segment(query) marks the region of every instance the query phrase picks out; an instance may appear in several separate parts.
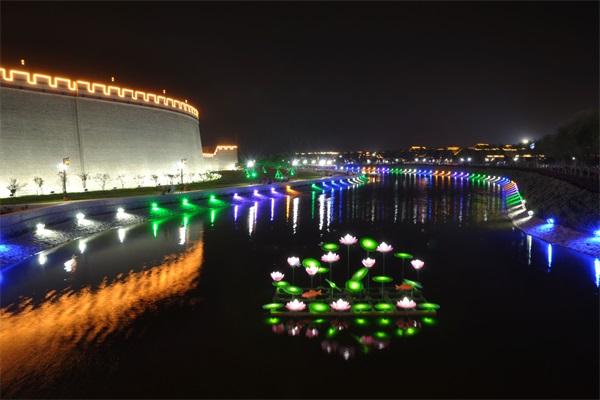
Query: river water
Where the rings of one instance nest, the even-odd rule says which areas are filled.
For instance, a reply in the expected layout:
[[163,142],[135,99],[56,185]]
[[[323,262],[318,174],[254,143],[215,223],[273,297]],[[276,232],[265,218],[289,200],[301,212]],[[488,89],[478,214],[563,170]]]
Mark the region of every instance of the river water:
[[[598,292],[600,269],[598,259],[537,240],[514,228],[505,215],[501,186],[452,178],[402,175],[371,176],[369,183],[357,185],[330,184],[324,191],[305,186],[285,193],[269,192],[190,206],[190,212],[97,233],[46,251],[3,271],[1,285],[0,365],[2,398],[598,398],[599,317]],[[366,252],[358,243],[335,251],[341,260],[322,266],[331,267],[332,280],[342,285],[348,275],[362,266],[360,260],[368,256],[377,260],[372,274],[387,272],[399,284],[402,277],[421,282],[425,299],[440,306],[435,317],[283,317],[275,319],[263,308],[276,294],[270,272],[281,271],[287,280],[305,288],[323,285],[328,273],[311,279],[301,267],[292,269],[287,262],[288,257],[321,259],[321,243],[336,243],[347,234],[392,245],[393,253]],[[425,262],[419,273],[392,254],[404,251]]]

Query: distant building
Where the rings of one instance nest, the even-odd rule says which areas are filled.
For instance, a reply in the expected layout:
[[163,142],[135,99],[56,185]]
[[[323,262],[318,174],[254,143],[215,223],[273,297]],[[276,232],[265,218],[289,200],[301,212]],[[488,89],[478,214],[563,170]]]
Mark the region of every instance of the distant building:
[[204,146],[202,149],[203,153],[202,154],[204,161],[205,168],[209,171],[234,170],[237,169],[238,163],[238,157],[237,146],[233,145],[220,145],[216,146]]

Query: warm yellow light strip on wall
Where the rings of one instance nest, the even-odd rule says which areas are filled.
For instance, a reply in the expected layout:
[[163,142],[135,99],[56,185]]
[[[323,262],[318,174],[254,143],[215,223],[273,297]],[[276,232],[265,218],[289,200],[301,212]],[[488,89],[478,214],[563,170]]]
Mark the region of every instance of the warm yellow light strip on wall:
[[162,105],[184,111],[199,119],[199,114],[198,110],[184,102],[163,96],[130,89],[77,80],[73,81],[69,79],[39,74],[31,74],[27,72],[14,70],[8,70],[0,67],[0,77],[1,81],[23,84],[25,83],[32,86],[42,86],[59,91],[62,89],[77,93],[84,90],[91,94],[106,96],[109,98],[117,97],[142,102],[152,103]]
[[207,157],[210,158],[215,156],[219,150],[236,150],[237,148],[237,146],[233,145],[218,145],[215,150],[214,153],[202,153],[203,157]]

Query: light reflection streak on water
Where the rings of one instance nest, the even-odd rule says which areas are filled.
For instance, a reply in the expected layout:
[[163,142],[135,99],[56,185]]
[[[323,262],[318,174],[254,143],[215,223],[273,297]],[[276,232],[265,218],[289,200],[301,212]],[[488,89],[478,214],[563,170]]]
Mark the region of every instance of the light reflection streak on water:
[[549,272],[551,271],[552,257],[552,244],[548,244],[547,249],[547,263],[548,267],[547,272]]
[[271,211],[270,220],[273,221],[274,217],[274,211],[275,199],[273,198],[271,198]]
[[119,228],[118,230],[118,234],[119,240],[122,244],[123,243],[125,238],[125,228]]
[[596,287],[600,287],[600,259],[596,258],[594,261],[595,283],[596,285]]
[[333,209],[332,205],[333,199],[331,196],[330,198],[328,198],[326,202],[327,212],[327,223],[326,225],[328,232],[333,218]]
[[325,196],[326,195],[322,194],[319,197],[319,230],[322,230],[323,228],[325,216],[325,203],[324,205],[325,200]]
[[81,239],[79,240],[79,244],[78,246],[81,253],[82,254],[83,254],[87,246],[86,241],[87,240]]
[[527,255],[528,265],[531,265],[531,261],[532,243],[532,237],[531,235],[527,235],[526,239],[527,245],[527,249],[528,257]]
[[248,215],[248,225],[249,235],[251,235],[255,228],[256,223],[257,211],[257,207],[258,203],[256,202],[255,201],[254,206],[250,207]]
[[286,198],[286,223],[290,222],[289,221],[290,211],[290,195],[287,195]]
[[237,203],[234,207],[234,222],[237,222],[238,214],[238,207]]
[[41,382],[42,388],[52,384],[55,377],[87,365],[89,361],[86,357],[94,347],[98,348],[110,336],[128,330],[127,337],[131,332],[131,324],[141,315],[167,299],[183,299],[185,294],[197,285],[203,260],[203,242],[199,241],[184,252],[166,256],[160,265],[138,272],[130,272],[127,276],[120,275],[111,283],[103,282],[96,290],[88,287],[78,291],[49,292],[39,304],[35,304],[31,298],[22,299],[20,303],[2,308],[0,318],[0,346],[2,353],[0,368],[2,375],[3,397],[11,397],[11,388],[26,388],[29,381]]
[[296,234],[297,230],[298,223],[299,203],[299,197],[297,197],[293,199],[293,215],[292,219],[293,223],[293,234]]
[[339,223],[342,223],[343,215],[343,204],[342,200],[343,196],[343,189],[345,188],[341,187],[339,191],[338,216]]

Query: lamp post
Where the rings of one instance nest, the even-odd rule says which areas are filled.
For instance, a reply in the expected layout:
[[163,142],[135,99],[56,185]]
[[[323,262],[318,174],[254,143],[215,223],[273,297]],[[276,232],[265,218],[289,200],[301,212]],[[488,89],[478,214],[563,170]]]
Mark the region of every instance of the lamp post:
[[187,163],[187,158],[183,158],[185,159],[181,159],[180,164],[180,173],[181,185],[183,185],[183,173],[184,165],[188,164]]
[[70,164],[69,157],[65,157],[67,158],[63,158],[63,162],[60,166],[62,174],[63,188],[63,200],[67,202],[68,198],[66,188],[66,174],[67,166]]

